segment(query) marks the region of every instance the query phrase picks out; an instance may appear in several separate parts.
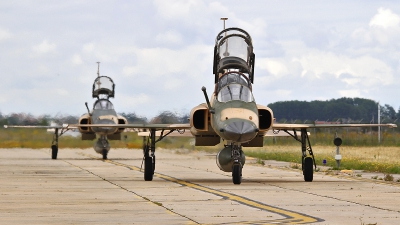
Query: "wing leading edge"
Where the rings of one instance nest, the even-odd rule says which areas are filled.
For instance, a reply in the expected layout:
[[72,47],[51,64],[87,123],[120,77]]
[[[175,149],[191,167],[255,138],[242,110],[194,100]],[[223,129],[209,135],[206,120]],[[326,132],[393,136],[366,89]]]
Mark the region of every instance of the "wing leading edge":
[[357,127],[383,127],[394,128],[398,126],[395,124],[273,124],[272,128],[270,129],[281,130],[286,130],[299,129],[318,128],[338,128]]

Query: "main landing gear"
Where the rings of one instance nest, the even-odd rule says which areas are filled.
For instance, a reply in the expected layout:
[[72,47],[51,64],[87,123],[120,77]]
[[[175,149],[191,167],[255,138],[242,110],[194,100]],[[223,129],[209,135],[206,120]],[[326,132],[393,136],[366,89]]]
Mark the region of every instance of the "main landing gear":
[[174,129],[169,131],[169,132],[164,135],[164,131],[163,129],[160,135],[160,136],[156,141],[156,129],[150,129],[150,133],[148,138],[144,137],[143,140],[143,148],[144,176],[144,180],[147,181],[152,181],[155,169],[155,164],[156,160],[155,153],[155,147],[156,143],[160,141],[169,134],[173,132],[175,130]]
[[55,134],[54,132],[51,148],[51,158],[53,159],[57,159],[58,151],[58,138],[62,135],[67,131],[68,131],[68,128],[61,128],[61,131],[59,135],[59,128],[54,128],[55,130]]
[[241,184],[242,178],[242,170],[243,166],[241,162],[241,157],[242,151],[241,146],[233,145],[232,146],[232,158],[233,162],[232,169],[232,180],[234,184]]
[[313,180],[313,174],[314,170],[314,166],[316,170],[316,165],[314,156],[309,138],[306,129],[301,129],[301,133],[300,138],[298,136],[296,130],[293,130],[294,134],[294,135],[290,133],[286,130],[282,130],[291,136],[296,140],[300,142],[301,142],[302,158],[302,168],[304,179],[304,181],[308,182],[312,182]]

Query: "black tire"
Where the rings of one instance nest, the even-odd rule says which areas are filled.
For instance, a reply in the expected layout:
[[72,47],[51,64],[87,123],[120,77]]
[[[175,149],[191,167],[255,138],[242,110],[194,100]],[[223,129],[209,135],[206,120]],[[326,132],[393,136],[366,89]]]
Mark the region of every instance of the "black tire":
[[307,182],[312,182],[313,180],[313,163],[313,159],[311,157],[308,157],[304,158],[303,170],[304,180]]
[[153,160],[152,157],[145,157],[144,162],[144,180],[147,181],[151,181],[153,180],[154,170]]
[[234,184],[241,184],[242,178],[242,166],[239,164],[235,164],[234,166],[233,164],[232,173],[232,180]]
[[57,159],[58,151],[58,146],[57,145],[53,145],[51,146],[52,152],[51,158],[53,159]]
[[155,170],[156,159],[155,154],[153,157],[153,175]]
[[107,157],[108,151],[105,149],[102,150],[102,155],[104,160],[108,158]]

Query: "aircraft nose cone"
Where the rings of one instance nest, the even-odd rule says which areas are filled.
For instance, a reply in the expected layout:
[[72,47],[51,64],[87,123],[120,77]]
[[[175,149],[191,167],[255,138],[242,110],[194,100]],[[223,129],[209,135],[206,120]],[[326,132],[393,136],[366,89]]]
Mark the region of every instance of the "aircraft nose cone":
[[226,138],[226,140],[231,140],[237,142],[247,142],[253,139],[256,135],[257,131],[255,124],[249,121],[244,120],[242,121],[234,121],[227,123],[224,130],[224,134]]

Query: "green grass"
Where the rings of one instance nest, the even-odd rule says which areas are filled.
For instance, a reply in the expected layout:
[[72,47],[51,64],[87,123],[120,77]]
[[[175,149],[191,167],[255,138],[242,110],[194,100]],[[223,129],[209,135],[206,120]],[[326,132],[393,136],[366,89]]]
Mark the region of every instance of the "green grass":
[[[379,146],[374,135],[372,139],[370,134],[365,134],[353,132],[344,133],[343,129],[341,135],[343,142],[341,153],[343,157],[341,164],[341,169],[348,169],[372,171],[395,174],[400,174],[400,164],[398,160],[400,157],[400,147],[395,147],[400,145],[400,135],[392,132],[383,134],[382,142]],[[296,163],[301,163],[301,158],[300,143],[288,137],[278,138],[274,139],[269,137],[265,139],[263,148],[244,148],[246,155],[254,157],[260,160],[268,159]],[[22,129],[11,128],[7,129],[0,129],[0,148],[50,148],[53,134],[46,131],[46,129]],[[314,152],[317,165],[322,165],[322,160],[326,158],[328,166],[335,167],[336,163],[334,159],[333,133],[323,132],[315,133],[311,130],[311,134],[310,138],[313,145]],[[194,138],[182,137],[167,137],[157,143],[157,147],[164,148],[184,149],[202,151],[213,153],[217,152],[223,148],[222,142],[218,146],[206,147],[197,147],[193,146]],[[110,141],[112,148],[142,148],[143,138],[132,132],[125,132],[121,141]],[[82,141],[80,135],[76,137],[65,135],[59,138],[59,144],[60,148],[91,148],[96,141]],[[384,147],[386,146],[395,146],[393,147]]]
[[[358,157],[351,156],[347,156],[342,153],[343,159],[341,160],[340,169],[356,170],[360,170],[393,174],[400,174],[400,163],[393,163],[382,161],[371,161],[365,160],[362,156]],[[246,156],[254,157],[258,159],[265,160],[273,160],[282,161],[301,164],[301,152],[299,148],[298,152],[292,151],[268,151],[264,149],[260,149],[256,150],[246,150],[245,152]],[[323,159],[327,160],[326,166],[332,167],[334,169],[338,169],[333,155],[324,153],[320,154],[314,150],[314,153],[316,164],[322,166]]]

